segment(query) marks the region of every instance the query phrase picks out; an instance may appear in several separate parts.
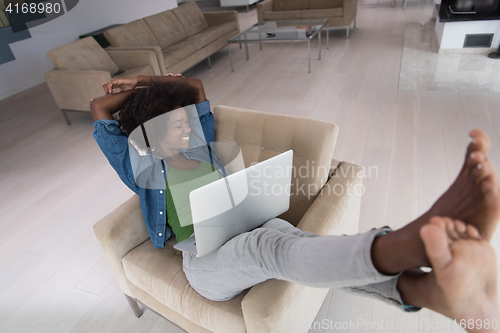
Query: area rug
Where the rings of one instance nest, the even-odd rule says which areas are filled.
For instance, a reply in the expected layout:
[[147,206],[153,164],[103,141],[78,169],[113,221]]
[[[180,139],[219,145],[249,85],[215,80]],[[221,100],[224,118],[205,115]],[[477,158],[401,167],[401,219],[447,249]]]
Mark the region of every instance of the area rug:
[[424,91],[496,92],[500,92],[500,59],[489,59],[486,52],[475,49],[482,53],[438,53],[438,41],[434,30],[435,22],[407,22],[405,26],[404,38],[399,81],[399,90]]

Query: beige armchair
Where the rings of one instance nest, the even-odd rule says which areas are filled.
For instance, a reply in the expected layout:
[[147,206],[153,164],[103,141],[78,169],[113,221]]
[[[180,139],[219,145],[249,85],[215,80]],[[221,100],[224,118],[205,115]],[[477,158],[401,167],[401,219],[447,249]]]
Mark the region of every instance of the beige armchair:
[[[220,302],[211,301],[199,295],[189,284],[182,270],[182,256],[171,247],[175,240],[171,238],[164,249],[153,248],[143,219],[138,197],[135,195],[116,210],[94,225],[94,231],[111,266],[115,277],[136,315],[140,317],[141,311],[137,302],[141,303],[189,332],[226,332],[230,333],[247,332],[307,332],[327,295],[328,289],[314,288],[274,279],[268,280],[245,291],[231,300]],[[245,165],[264,160],[290,149],[294,151],[294,169],[302,171],[292,175],[292,192],[290,210],[280,216],[303,230],[324,235],[335,234],[352,234],[357,232],[359,219],[360,198],[353,189],[361,183],[361,178],[357,177],[362,168],[349,163],[332,160],[338,129],[336,125],[304,118],[245,110],[223,106],[218,106],[214,108],[216,141],[236,142],[242,150]]]
[[265,0],[257,4],[258,23],[263,23],[273,21],[277,21],[307,19],[312,20],[329,19],[329,27],[341,26],[346,28],[346,37],[349,38],[349,26],[354,22],[353,27],[356,28],[357,0]]
[[70,124],[66,111],[90,111],[90,99],[104,94],[102,84],[113,78],[140,75],[161,75],[156,55],[152,50],[106,51],[91,36],[49,51],[46,56],[56,68],[44,73],[49,88],[68,125]]

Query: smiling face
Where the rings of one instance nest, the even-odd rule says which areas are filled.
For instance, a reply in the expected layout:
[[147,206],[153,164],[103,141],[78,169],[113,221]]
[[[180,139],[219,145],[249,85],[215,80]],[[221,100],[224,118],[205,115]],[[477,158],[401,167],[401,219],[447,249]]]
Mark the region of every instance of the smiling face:
[[182,108],[174,110],[168,113],[165,135],[161,141],[161,146],[162,150],[177,151],[181,149],[187,149],[189,146],[189,134],[191,130],[189,126],[186,111]]

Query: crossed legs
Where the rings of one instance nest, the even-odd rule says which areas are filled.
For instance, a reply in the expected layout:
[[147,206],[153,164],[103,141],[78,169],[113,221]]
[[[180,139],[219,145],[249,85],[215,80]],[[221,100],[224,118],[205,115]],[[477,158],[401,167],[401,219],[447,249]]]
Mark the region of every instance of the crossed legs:
[[[487,135],[478,129],[471,132],[472,141],[467,150],[464,165],[457,179],[426,213],[401,229],[378,236],[379,230],[373,230],[365,234],[349,236],[315,236],[287,230],[270,230],[265,227],[235,237],[218,250],[202,258],[184,255],[184,270],[192,286],[203,295],[214,300],[228,299],[249,287],[270,278],[276,278],[319,287],[337,287],[371,285],[389,283],[396,287],[403,302],[408,305],[428,308],[457,320],[466,319],[498,321],[500,317],[496,288],[496,259],[488,243],[493,236],[500,214],[500,181],[488,157],[490,141]],[[433,271],[427,274],[414,270],[422,266],[432,267]],[[438,218],[432,216],[446,216],[454,220],[461,220],[465,223]]]

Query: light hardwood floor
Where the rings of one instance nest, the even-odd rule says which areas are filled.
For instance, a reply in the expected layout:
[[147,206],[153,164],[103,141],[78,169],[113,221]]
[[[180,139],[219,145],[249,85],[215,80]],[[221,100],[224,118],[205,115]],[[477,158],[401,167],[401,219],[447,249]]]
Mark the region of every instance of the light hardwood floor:
[[[212,106],[219,104],[277,113],[297,115],[336,123],[341,127],[334,158],[363,165],[373,172],[364,179],[366,191],[362,199],[360,232],[382,225],[400,227],[423,213],[454,179],[463,161],[468,131],[476,127],[484,128],[491,136],[494,146],[490,155],[496,166],[500,166],[500,94],[414,91],[397,91],[405,22],[427,20],[431,15],[430,4],[422,8],[420,1],[411,1],[404,11],[399,0],[395,8],[390,8],[391,0],[381,0],[377,7],[365,2],[360,3],[356,28],[346,40],[343,30],[330,30],[330,50],[322,49],[322,61],[312,60],[312,73],[307,73],[307,46],[303,44],[266,44],[260,52],[257,45],[249,44],[250,60],[245,61],[244,50],[232,45],[234,72],[230,71],[227,47],[212,57],[212,70],[204,62],[189,71],[187,75],[202,79]],[[117,285],[93,234],[91,226],[132,195],[114,173],[92,138],[91,115],[86,113],[70,113],[71,127],[66,125],[46,85],[42,84],[0,102],[0,332],[183,332],[178,328],[148,310],[140,319],[135,318]],[[424,310],[416,314],[407,314],[379,302],[331,290],[311,329],[315,333],[336,331],[336,325],[356,323],[354,327],[337,330],[353,332],[459,332],[459,327],[440,315]],[[256,12],[254,8],[248,14],[240,12],[240,25],[244,28],[256,22]],[[498,254],[499,237],[492,241]]]

